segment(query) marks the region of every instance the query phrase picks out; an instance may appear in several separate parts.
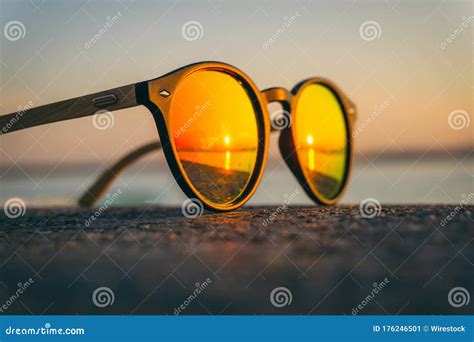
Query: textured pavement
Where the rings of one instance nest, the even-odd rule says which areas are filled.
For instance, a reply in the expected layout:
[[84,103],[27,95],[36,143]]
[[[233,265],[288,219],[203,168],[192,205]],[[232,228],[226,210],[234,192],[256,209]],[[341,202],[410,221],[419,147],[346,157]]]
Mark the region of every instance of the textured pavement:
[[[97,209],[60,208],[56,209],[28,209],[26,215],[13,219],[2,216],[0,220],[0,300],[11,303],[0,314],[194,314],[474,314],[473,298],[468,304],[457,307],[450,304],[448,294],[454,287],[462,287],[474,296],[474,241],[473,206],[383,206],[379,215],[372,218],[362,217],[358,206],[277,208],[273,207],[246,208],[225,214],[205,213],[193,219],[183,217],[180,208],[108,208],[87,226],[85,222]],[[12,301],[11,297],[30,277],[33,283]],[[102,287],[108,288],[102,298],[97,297],[102,290],[94,291]],[[453,219],[442,223],[450,214]]]

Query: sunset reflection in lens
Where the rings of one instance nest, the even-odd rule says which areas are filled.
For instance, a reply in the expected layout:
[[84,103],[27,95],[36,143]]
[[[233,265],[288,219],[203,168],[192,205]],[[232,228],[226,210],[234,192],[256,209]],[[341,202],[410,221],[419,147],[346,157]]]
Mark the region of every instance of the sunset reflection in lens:
[[171,106],[170,124],[177,156],[183,168],[193,187],[210,202],[220,205],[230,203],[239,197],[245,188],[252,174],[256,161],[258,145],[258,134],[257,123],[254,108],[247,92],[237,79],[227,73],[215,70],[201,70],[193,73],[181,81],[173,96]]
[[294,136],[296,151],[304,176],[311,187],[326,199],[332,199],[338,195],[343,185],[347,160],[347,129],[343,110],[335,94],[328,88],[321,84],[312,84],[303,88],[297,103],[294,118],[295,132]]

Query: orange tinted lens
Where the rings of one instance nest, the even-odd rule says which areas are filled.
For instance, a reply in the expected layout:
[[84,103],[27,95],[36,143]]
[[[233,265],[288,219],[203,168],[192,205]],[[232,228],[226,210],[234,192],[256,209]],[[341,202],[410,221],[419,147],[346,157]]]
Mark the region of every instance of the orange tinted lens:
[[341,191],[344,182],[347,159],[347,129],[343,110],[336,96],[329,88],[320,84],[311,84],[303,89],[296,106],[295,119],[295,143],[297,155],[304,175],[311,188],[315,189],[325,199],[333,199]]
[[187,176],[195,189],[210,202],[220,205],[233,202],[242,194],[252,174],[256,161],[258,145],[258,134],[256,116],[252,103],[246,91],[236,78],[224,72],[212,70],[196,71],[181,81],[172,99],[170,121],[174,144],[177,152],[177,156]]

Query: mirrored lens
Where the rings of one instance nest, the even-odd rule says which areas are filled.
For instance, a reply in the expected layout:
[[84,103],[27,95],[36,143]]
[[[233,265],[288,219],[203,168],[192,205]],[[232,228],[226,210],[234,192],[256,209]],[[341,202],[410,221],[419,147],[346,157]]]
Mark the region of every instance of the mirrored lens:
[[177,156],[187,176],[195,189],[209,201],[219,205],[225,204],[233,201],[239,197],[245,188],[252,174],[256,162],[258,147],[258,133],[256,115],[250,98],[246,91],[236,78],[224,72],[213,70],[196,71],[181,81],[172,99],[170,121],[174,144],[177,151]]
[[322,196],[326,199],[334,199],[342,189],[345,175],[347,148],[347,128],[343,110],[335,94],[328,88],[321,84],[311,84],[303,89],[297,104],[294,118],[295,132],[295,145],[298,158],[306,180]]

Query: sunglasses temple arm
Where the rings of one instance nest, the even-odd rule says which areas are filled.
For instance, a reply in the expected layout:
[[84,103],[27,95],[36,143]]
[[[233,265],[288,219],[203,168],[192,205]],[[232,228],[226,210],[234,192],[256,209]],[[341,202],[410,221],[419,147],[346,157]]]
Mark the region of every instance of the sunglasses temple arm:
[[110,168],[103,172],[97,180],[83,195],[78,201],[78,205],[82,207],[92,207],[105,193],[109,189],[113,182],[125,168],[129,166],[144,156],[152,152],[163,149],[160,142],[153,142],[145,145],[131,152],[119,160]]
[[[110,187],[115,179],[123,172],[123,170],[144,156],[154,151],[162,150],[161,142],[155,142],[143,146],[133,151],[122,158],[118,161],[110,168],[103,172],[94,184],[88,188],[88,189],[81,197],[78,201],[78,205],[82,207],[91,207],[96,204]],[[271,132],[278,132],[279,130],[272,127]]]
[[[154,143],[150,143],[139,148],[126,155],[115,163],[112,167],[103,172],[93,185],[88,188],[78,201],[78,205],[82,207],[91,207],[96,204],[110,187],[114,181],[123,171],[126,168],[144,156],[152,152],[163,149],[160,142],[156,142]],[[279,130],[272,127],[271,132],[278,132]]]
[[28,128],[61,121],[74,119],[93,115],[101,110],[111,111],[121,109],[137,106],[138,104],[136,99],[135,84],[124,86],[79,97],[58,102],[37,107],[27,105],[17,111],[17,112],[0,116],[0,134],[4,134]]
[[[78,205],[82,207],[91,207],[96,204],[110,187],[118,176],[129,166],[151,152],[157,151],[162,149],[161,142],[156,142],[154,143],[150,143],[135,150],[126,155],[115,163],[112,167],[103,172],[93,185],[88,188],[78,201]],[[271,133],[280,131],[272,126]]]

